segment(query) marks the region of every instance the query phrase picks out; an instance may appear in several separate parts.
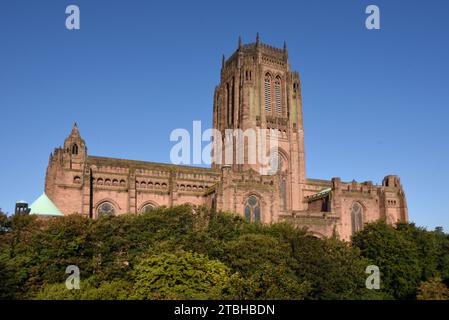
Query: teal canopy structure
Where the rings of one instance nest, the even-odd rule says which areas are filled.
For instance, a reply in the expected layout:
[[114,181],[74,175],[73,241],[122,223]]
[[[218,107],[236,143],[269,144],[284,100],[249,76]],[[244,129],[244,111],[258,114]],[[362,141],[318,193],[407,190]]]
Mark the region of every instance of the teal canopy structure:
[[48,197],[44,192],[30,207],[31,209],[30,214],[40,215],[45,216],[65,216],[61,212],[56,206]]

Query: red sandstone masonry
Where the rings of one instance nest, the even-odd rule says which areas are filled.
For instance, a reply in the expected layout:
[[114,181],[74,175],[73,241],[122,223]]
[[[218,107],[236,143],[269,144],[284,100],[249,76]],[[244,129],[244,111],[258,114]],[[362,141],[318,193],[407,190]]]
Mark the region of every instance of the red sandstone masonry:
[[[227,60],[223,60],[220,84],[216,87],[214,95],[213,127],[223,133],[225,129],[245,129],[267,128],[279,130],[279,155],[282,160],[282,167],[275,175],[263,176],[259,174],[260,164],[223,166],[213,164],[212,169],[138,161],[88,156],[86,145],[75,124],[63,147],[56,148],[50,157],[46,175],[45,192],[65,215],[76,213],[96,217],[100,206],[106,202],[112,205],[115,214],[138,213],[148,206],[170,206],[186,203],[209,206],[220,210],[233,211],[245,217],[249,197],[257,197],[262,223],[269,223],[284,220],[299,226],[305,226],[318,237],[337,235],[342,239],[349,240],[354,230],[354,221],[365,223],[381,219],[393,224],[408,219],[405,195],[398,176],[386,176],[381,186],[375,186],[370,182],[359,183],[355,182],[344,183],[338,177],[331,180],[306,179],[301,87],[298,73],[290,71],[287,48],[279,49],[262,44],[258,38],[256,43],[246,45],[240,44],[236,52]],[[354,220],[353,203],[359,204],[363,210],[360,217]],[[266,94],[270,94],[270,105],[267,105]],[[255,219],[253,207],[250,213]]]

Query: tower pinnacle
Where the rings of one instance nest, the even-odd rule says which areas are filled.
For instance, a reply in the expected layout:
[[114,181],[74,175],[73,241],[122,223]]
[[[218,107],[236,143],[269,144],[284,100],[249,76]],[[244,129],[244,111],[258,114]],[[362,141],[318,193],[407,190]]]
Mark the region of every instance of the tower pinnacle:
[[80,134],[79,135],[79,130],[76,122],[74,122],[71,132],[71,134],[69,135],[74,136],[79,136]]

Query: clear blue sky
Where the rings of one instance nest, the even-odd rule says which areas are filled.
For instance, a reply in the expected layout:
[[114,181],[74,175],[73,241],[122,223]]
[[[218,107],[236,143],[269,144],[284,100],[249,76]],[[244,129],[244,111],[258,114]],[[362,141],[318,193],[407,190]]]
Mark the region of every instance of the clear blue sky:
[[[174,128],[191,128],[193,120],[201,120],[206,127],[211,126],[213,90],[218,81],[222,54],[229,56],[236,48],[239,34],[247,42],[254,42],[257,30],[263,42],[280,47],[287,40],[291,67],[299,71],[302,80],[307,170],[307,177],[329,179],[338,175],[345,181],[372,181],[379,184],[386,174],[399,174],[407,195],[410,219],[425,227],[443,226],[449,232],[449,104],[449,1],[362,1],[358,0],[332,1],[135,1],[49,0],[43,1],[1,0],[0,9],[0,207],[9,212],[13,211],[15,201],[22,199],[32,202],[43,192],[45,172],[50,152],[61,144],[70,131],[73,122],[77,120],[90,154],[152,161],[169,162],[170,143],[169,134]],[[79,5],[81,12],[81,31],[68,31],[65,27],[65,7],[70,4]],[[381,31],[368,31],[364,26],[367,4],[377,4],[381,11]]]

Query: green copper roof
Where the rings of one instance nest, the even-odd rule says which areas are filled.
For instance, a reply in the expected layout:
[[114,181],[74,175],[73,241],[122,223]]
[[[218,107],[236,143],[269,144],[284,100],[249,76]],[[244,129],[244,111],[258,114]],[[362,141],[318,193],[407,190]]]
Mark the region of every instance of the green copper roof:
[[30,214],[42,215],[51,216],[64,216],[61,212],[55,205],[48,197],[44,192],[31,206],[30,205],[31,209]]
[[331,190],[332,192],[332,188],[328,187],[330,188],[326,188],[317,193],[319,195],[325,194],[330,192]]

